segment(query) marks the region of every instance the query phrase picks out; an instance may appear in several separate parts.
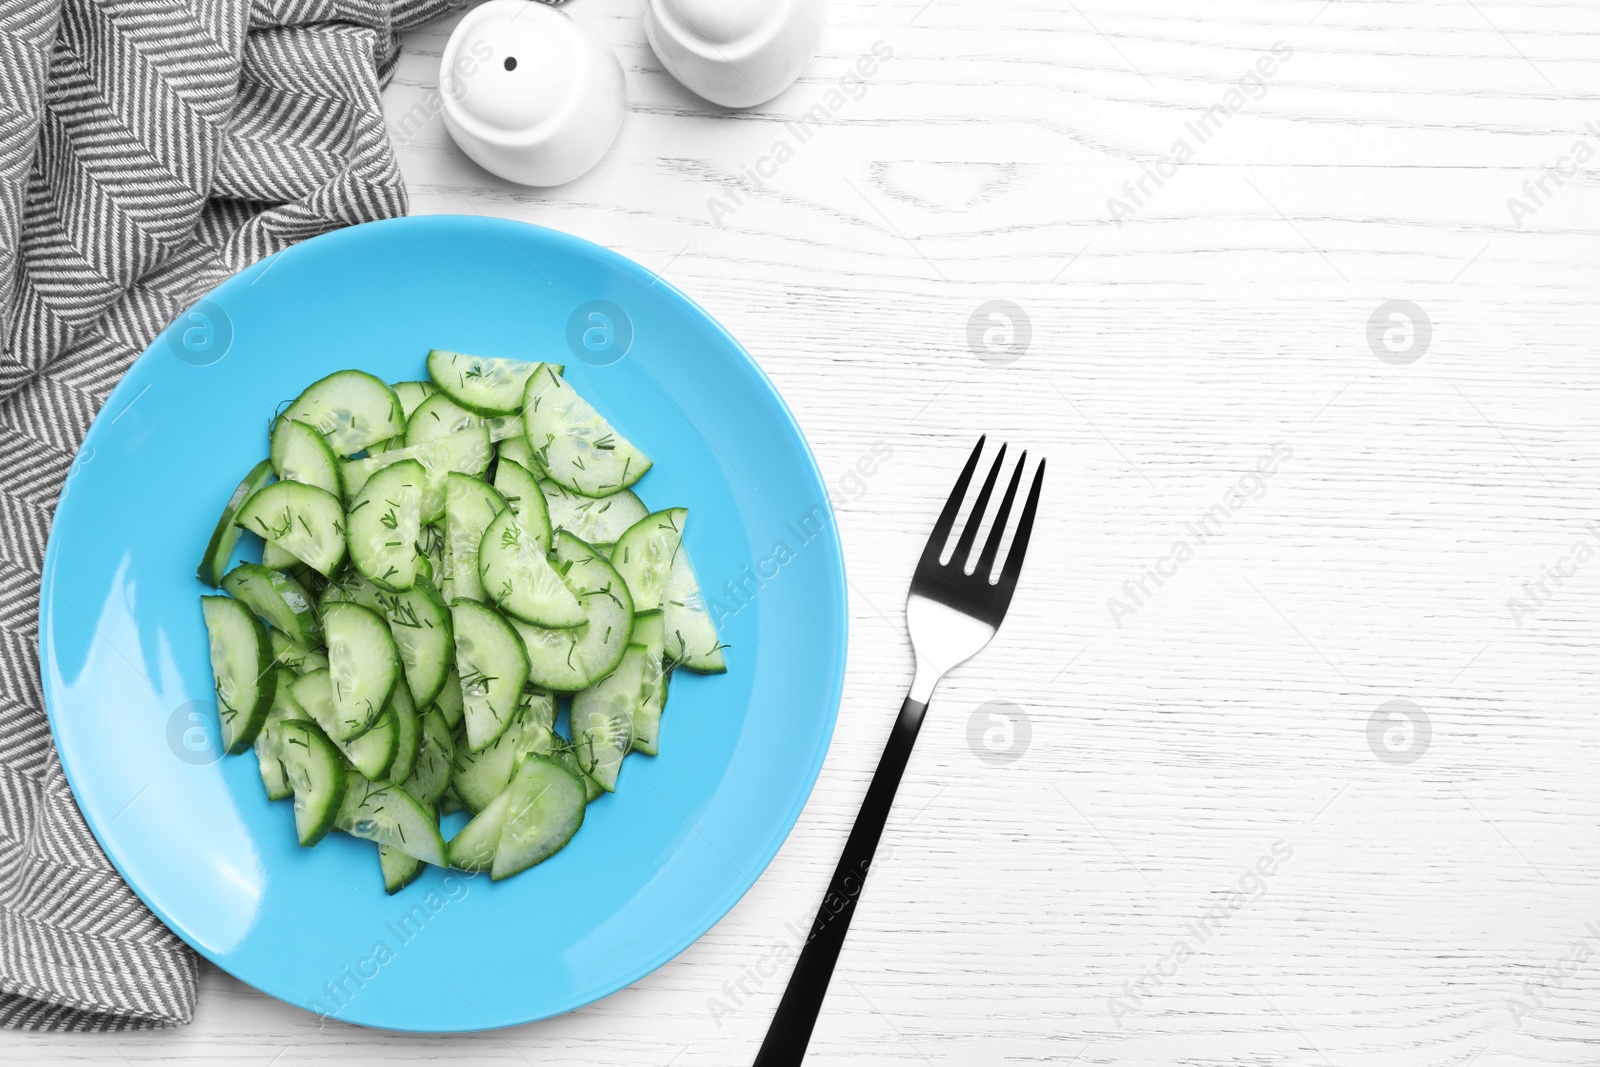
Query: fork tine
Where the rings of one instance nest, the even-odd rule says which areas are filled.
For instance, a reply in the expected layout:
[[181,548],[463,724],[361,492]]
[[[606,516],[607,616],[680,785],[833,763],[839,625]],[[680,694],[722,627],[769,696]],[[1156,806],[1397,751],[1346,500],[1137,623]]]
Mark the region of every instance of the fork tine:
[[1034,478],[997,586],[997,591],[1004,597],[1003,603],[1008,603],[1020,575],[1024,556],[1027,549],[1041,491],[1046,462],[1040,459]]
[[973,506],[956,548],[951,557],[951,565],[964,571],[969,558],[1007,451],[1007,445],[1002,443],[984,483]]
[[984,547],[974,574],[985,581],[989,580],[1005,530],[1027,457],[1027,452],[1023,451],[1018,460],[991,527],[990,535]]
[[935,524],[918,565],[918,569],[939,565],[939,559],[965,496],[967,488],[980,456],[986,440],[986,434],[979,439]]

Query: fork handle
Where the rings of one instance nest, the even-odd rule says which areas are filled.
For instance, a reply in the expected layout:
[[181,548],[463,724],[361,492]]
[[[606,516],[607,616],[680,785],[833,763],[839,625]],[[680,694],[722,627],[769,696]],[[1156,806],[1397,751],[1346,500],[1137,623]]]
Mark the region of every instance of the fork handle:
[[801,1064],[868,871],[928,705],[908,695],[896,721],[806,943],[801,952],[785,992],[753,1067],[797,1067]]

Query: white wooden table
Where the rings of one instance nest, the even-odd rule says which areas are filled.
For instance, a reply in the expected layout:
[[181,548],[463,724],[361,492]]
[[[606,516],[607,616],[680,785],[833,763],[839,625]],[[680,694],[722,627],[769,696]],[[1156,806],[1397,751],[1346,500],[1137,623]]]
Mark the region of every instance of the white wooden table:
[[[752,350],[794,408],[836,493],[851,582],[851,665],[833,748],[807,810],[773,866],[728,917],[682,956],[630,989],[572,1015],[506,1032],[429,1039],[317,1022],[208,968],[196,1023],[177,1033],[115,1037],[0,1034],[0,1061],[24,1063],[735,1065],[750,1062],[782,987],[772,959],[810,919],[910,675],[901,608],[913,556],[970,442],[983,431],[1050,455],[1048,494],[1023,585],[998,641],[949,680],[932,707],[812,1047],[814,1064],[1578,1065],[1600,1063],[1600,669],[1600,367],[1595,361],[1600,215],[1600,8],[1575,2],[1316,0],[944,0],[837,4],[824,50],[799,86],[754,113],[721,114],[674,85],[644,44],[636,0],[582,0],[567,9],[615,45],[627,69],[632,111],[613,153],[587,178],[548,193],[504,185],[467,162],[435,119],[400,147],[414,213],[481,213],[557,226],[635,257],[699,300]],[[387,105],[397,120],[434,85],[447,24],[411,36]],[[1020,707],[1032,738],[1011,763],[980,759],[968,722],[990,700]],[[1023,309],[1032,341],[981,361],[968,344],[968,317],[994,299]],[[893,51],[870,78],[831,98],[842,74],[875,46]],[[1368,320],[1389,300],[1411,301],[1430,325],[1383,315],[1369,345]],[[821,104],[826,122],[802,144],[784,123]],[[869,477],[850,473],[875,448],[892,453]],[[1370,721],[1392,699],[1418,720]]]

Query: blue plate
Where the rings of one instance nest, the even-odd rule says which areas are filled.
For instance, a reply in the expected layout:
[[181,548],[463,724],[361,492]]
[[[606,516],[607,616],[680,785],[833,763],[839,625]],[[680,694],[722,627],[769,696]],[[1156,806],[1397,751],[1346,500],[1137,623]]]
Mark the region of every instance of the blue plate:
[[[45,562],[39,634],[45,695],[56,743],[78,803],[105,851],[134,890],[177,934],[232,975],[282,1000],[340,1020],[401,1031],[466,1031],[513,1025],[569,1011],[625,987],[681,952],[725,914],[767,866],[800,813],[827,751],[840,696],[846,651],[846,595],[841,551],[824,484],[801,433],[770,382],[736,341],[686,297],[637,264],[579,239],[524,224],[462,217],[422,217],[348,228],[298,245],[227,280],[158,339],[134,364],[90,429],[57,507]],[[427,348],[565,362],[571,382],[656,464],[635,489],[651,507],[688,506],[687,543],[729,650],[726,676],[674,675],[658,758],[629,757],[616,794],[597,799],[572,844],[547,862],[504,882],[434,869],[396,896],[385,896],[373,846],[335,833],[313,850],[296,846],[289,803],[266,801],[254,755],[217,756],[211,672],[194,571],[220,509],[244,473],[266,454],[268,418],[310,382],[338,368],[362,368],[390,380],[422,378]]]

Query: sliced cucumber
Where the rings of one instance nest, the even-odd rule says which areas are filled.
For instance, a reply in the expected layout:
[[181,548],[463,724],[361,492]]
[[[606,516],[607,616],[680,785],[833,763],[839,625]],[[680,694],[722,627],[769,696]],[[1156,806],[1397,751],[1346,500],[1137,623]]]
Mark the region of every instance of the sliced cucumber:
[[474,812],[482,811],[508,785],[517,762],[528,754],[545,754],[555,751],[560,742],[545,720],[547,702],[553,722],[554,698],[548,694],[537,694],[532,702],[525,700],[512,724],[491,744],[479,752],[470,752],[463,746],[456,749],[450,779],[452,788],[467,809]]
[[518,523],[535,538],[544,552],[550,548],[551,523],[544,495],[537,480],[525,466],[503,456],[497,465],[494,486],[515,513]]
[[435,706],[441,713],[450,729],[454,732],[464,722],[464,701],[460,675],[453,660],[446,674],[445,682],[435,700]]
[[328,667],[326,655],[319,651],[306,649],[298,645],[285,634],[278,630],[269,628],[269,640],[275,663],[279,666],[288,668],[297,674]]
[[439,392],[426,399],[407,419],[405,438],[407,446],[413,446],[484,425],[484,417],[461,406],[445,393]]
[[270,642],[265,626],[245,604],[226,596],[202,596],[202,609],[209,636],[210,659],[215,678],[221,746],[225,753],[237,753],[251,747],[273,702],[276,674]]
[[390,895],[397,893],[413,882],[424,871],[425,865],[422,861],[403,852],[389,845],[378,845],[378,854],[381,873],[383,877],[386,892]]
[[336,747],[313,722],[302,720],[285,720],[273,729],[273,754],[281,764],[294,796],[293,809],[299,843],[303,846],[314,846],[332,829],[345,793],[347,766]]
[[438,521],[444,514],[447,492],[446,478],[452,471],[479,477],[486,472],[493,451],[487,431],[482,426],[474,426],[457,432],[346,464],[343,472],[353,493],[378,472],[393,465],[410,459],[420,463],[424,471],[421,521],[426,524]]
[[548,628],[572,628],[585,622],[585,613],[577,598],[551,565],[543,545],[518,522],[516,512],[509,508],[497,515],[486,528],[478,550],[479,576],[486,594],[506,613],[524,622]]
[[626,582],[633,597],[636,611],[659,609],[669,570],[680,546],[687,513],[685,508],[672,508],[650,514],[633,525],[618,538],[609,554],[609,561]]
[[558,700],[555,694],[533,687],[525,687],[520,700],[520,714],[526,730],[527,724],[536,724],[553,733],[558,713]]
[[502,461],[509,460],[517,463],[525,469],[533,472],[537,471],[536,464],[526,439],[525,433],[518,433],[517,435],[498,441],[496,446],[498,459]]
[[667,661],[701,673],[724,673],[727,668],[715,624],[706,608],[685,544],[680,546],[672,561],[662,595],[662,607]]
[[420,404],[429,397],[438,392],[437,386],[429,381],[404,381],[395,383],[391,387],[400,403],[403,414],[407,420]]
[[337,828],[356,837],[390,847],[424,862],[440,866],[446,866],[445,844],[434,816],[399,786],[371,781],[356,771],[348,771],[349,782],[336,819]]
[[386,770],[381,776],[383,780],[401,784],[411,777],[419,754],[421,738],[421,722],[419,712],[403,679],[396,683],[387,708],[394,714],[396,726],[396,752]]
[[605,794],[605,790],[589,776],[583,773],[575,750],[570,746],[565,746],[553,754],[552,758],[559,762],[585,785],[586,800],[590,802]]
[[297,568],[305,568],[305,564],[294,555],[276,542],[269,540],[263,540],[263,547],[261,565],[273,570],[280,570],[288,573]]
[[270,460],[264,460],[254,466],[234,490],[226,504],[213,531],[197,571],[198,578],[207,585],[217,588],[226,572],[238,539],[240,529],[235,520],[240,507],[268,482],[273,474]]
[[449,866],[466,871],[489,871],[492,867],[495,853],[503,828],[510,799],[509,793],[503,792],[478,814],[450,840],[448,847]]
[[312,599],[300,582],[282,572],[251,563],[242,563],[223,577],[222,588],[300,646],[309,648],[321,642],[321,629]]
[[370,727],[358,736],[347,740],[340,740],[334,735],[338,725],[332,681],[329,672],[317,671],[298,677],[292,685],[293,696],[326,736],[330,738],[348,762],[370,778],[381,778],[393,762],[398,745],[398,726],[394,712],[386,705],[376,717]]
[[450,729],[442,714],[435,708],[421,715],[421,736],[416,761],[411,776],[401,784],[404,789],[426,807],[437,802],[449,786],[455,748]]
[[[401,674],[398,650],[385,618],[374,611],[356,603],[342,601],[329,604],[323,620],[328,647],[334,716],[330,737],[336,741],[351,741],[371,727],[388,702]],[[302,698],[301,703],[321,722],[314,709]]]
[[669,675],[664,657],[665,637],[662,613],[658,611],[636,613],[631,645],[626,655],[640,654],[643,658],[640,695],[634,709],[633,750],[652,756],[658,755],[660,721],[666,700]]
[[379,601],[397,648],[405,680],[419,705],[426,705],[434,701],[445,686],[448,673],[454,662],[452,622],[448,606],[430,580],[419,576],[412,588],[400,593],[379,593]]
[[497,444],[511,440],[522,440],[525,444],[525,425],[520,415],[509,415],[505,416],[493,416],[484,418],[482,424],[488,432],[491,442]]
[[283,413],[283,418],[305,423],[323,435],[334,452],[342,456],[348,456],[405,432],[405,419],[399,399],[383,381],[362,371],[347,370],[334,373],[312,384]]
[[318,611],[325,615],[329,604],[343,601],[354,602],[381,613],[384,609],[382,599],[383,591],[365,578],[352,566],[348,565],[328,580],[319,598]]
[[269,800],[286,799],[292,795],[293,789],[288,780],[285,768],[276,750],[277,741],[273,730],[278,723],[297,720],[307,722],[308,716],[294,699],[290,688],[294,680],[294,673],[280,667],[275,681],[273,701],[254,743],[260,774]]
[[384,468],[368,479],[352,500],[347,519],[351,562],[364,577],[388,591],[408,590],[415,584],[421,565],[422,555],[418,546],[422,526],[421,513],[425,475],[420,464],[414,460],[406,460]]
[[341,498],[345,495],[339,460],[325,438],[311,425],[281,416],[274,421],[270,439],[270,460],[279,479],[313,485]]
[[419,707],[432,703],[443,688],[454,658],[449,611],[438,591],[428,580],[419,576],[413,588],[399,593],[385,592],[350,568],[328,584],[320,601],[320,609],[325,613],[330,603],[348,601],[363,605],[385,616],[396,645],[405,679]]
[[587,802],[586,791],[580,779],[558,761],[538,756],[530,756],[521,763],[506,793],[508,800],[501,835],[497,844],[491,868],[491,879],[498,880],[520,872],[546,859],[563,848],[582,825]]
[[240,526],[274,542],[323,575],[334,574],[345,555],[344,510],[339,498],[323,489],[297,482],[283,481],[264,486],[247,499],[235,517]]
[[529,681],[536,687],[557,692],[578,692],[614,669],[625,651],[632,630],[633,608],[630,592],[616,571],[587,544],[563,530],[554,534],[554,556],[558,571],[583,606],[586,619],[582,625],[568,629],[551,629],[511,620],[523,642],[529,661]]
[[480,751],[472,752],[464,744],[455,749],[450,779],[451,788],[467,810],[478,814],[505,790],[513,771],[522,734],[519,723],[513,722],[496,740]]
[[452,472],[446,481],[444,577],[440,588],[447,602],[459,596],[477,600],[486,599],[478,570],[478,551],[485,531],[494,517],[507,508],[507,502],[497,490],[479,478]]
[[540,363],[500,358],[480,357],[436,349],[427,355],[427,370],[432,380],[460,406],[483,415],[512,414],[521,408],[526,381],[538,367]]
[[608,792],[615,791],[618,773],[623,759],[632,747],[634,710],[638,703],[644,680],[644,651],[635,647],[627,650],[615,670],[594,684],[574,696],[571,705],[571,726],[574,748],[582,771]]
[[452,606],[456,651],[456,664],[461,679],[467,747],[473,751],[480,751],[498,738],[511,722],[518,707],[522,690],[528,679],[528,659],[516,632],[500,614],[481,602],[458,598]]
[[528,443],[540,466],[550,479],[574,492],[591,497],[604,497],[632,485],[651,467],[651,460],[622,436],[560,376],[543,368],[528,378],[522,411]]
[[589,544],[613,543],[632,526],[648,516],[649,510],[632,490],[623,490],[606,497],[593,499],[572,492],[547,479],[542,479],[540,486],[546,501],[552,527],[566,530]]

